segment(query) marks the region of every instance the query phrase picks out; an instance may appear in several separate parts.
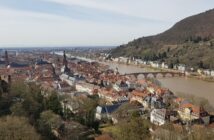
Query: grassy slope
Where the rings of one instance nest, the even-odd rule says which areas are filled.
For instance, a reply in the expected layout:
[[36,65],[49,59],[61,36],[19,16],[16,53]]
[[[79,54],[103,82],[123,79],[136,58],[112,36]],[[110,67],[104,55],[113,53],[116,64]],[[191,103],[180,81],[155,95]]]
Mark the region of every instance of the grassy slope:
[[[174,61],[178,59],[181,62],[185,64],[197,67],[200,60],[205,64],[206,68],[214,68],[214,60],[213,56],[214,52],[214,43],[212,39],[214,39],[214,9],[206,12],[193,16],[187,18],[177,23],[170,29],[160,34],[153,36],[145,37],[132,41],[125,45],[122,45],[113,50],[112,53],[113,56],[139,56],[144,57],[152,54],[157,55],[163,52],[167,52],[167,58],[164,58],[165,61],[168,62]],[[203,41],[192,43],[199,38]],[[191,43],[187,43],[187,40],[191,40]],[[212,42],[212,44],[208,43]]]

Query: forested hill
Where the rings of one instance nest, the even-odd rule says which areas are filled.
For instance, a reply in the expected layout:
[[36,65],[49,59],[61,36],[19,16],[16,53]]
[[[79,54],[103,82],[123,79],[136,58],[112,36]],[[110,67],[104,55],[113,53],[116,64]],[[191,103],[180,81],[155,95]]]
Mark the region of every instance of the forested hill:
[[213,60],[214,48],[213,42],[214,36],[214,9],[212,9],[203,13],[186,18],[177,23],[170,29],[160,34],[154,36],[144,37],[132,41],[125,45],[122,45],[111,51],[113,56],[139,56],[145,59],[152,60],[160,60],[160,59],[169,63],[173,63],[178,62],[190,65],[195,67],[199,67],[198,66],[200,60],[200,66],[203,62],[203,67],[208,68],[214,68],[214,58]]

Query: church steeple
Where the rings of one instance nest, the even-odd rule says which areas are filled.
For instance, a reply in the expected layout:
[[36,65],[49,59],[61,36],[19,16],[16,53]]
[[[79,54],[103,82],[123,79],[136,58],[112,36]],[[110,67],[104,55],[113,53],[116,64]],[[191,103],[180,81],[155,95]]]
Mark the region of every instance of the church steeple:
[[8,66],[9,64],[9,60],[8,53],[9,52],[5,51],[5,65]]
[[65,51],[64,50],[63,57],[63,65],[64,65],[63,69],[63,73],[65,73],[69,75],[73,75],[73,74],[69,68],[68,67],[68,63]]
[[63,57],[63,64],[66,68],[67,66],[67,60],[65,51],[64,50]]

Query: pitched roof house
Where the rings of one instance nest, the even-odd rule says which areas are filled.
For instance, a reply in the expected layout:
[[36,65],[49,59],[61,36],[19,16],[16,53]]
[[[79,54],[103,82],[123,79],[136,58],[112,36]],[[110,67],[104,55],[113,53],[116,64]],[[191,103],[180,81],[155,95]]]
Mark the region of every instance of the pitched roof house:
[[210,117],[207,111],[205,111],[202,107],[194,105],[190,103],[183,103],[185,104],[181,104],[178,110],[178,113],[180,117],[183,121],[190,121],[200,119],[205,123],[203,124],[209,124],[210,120]]

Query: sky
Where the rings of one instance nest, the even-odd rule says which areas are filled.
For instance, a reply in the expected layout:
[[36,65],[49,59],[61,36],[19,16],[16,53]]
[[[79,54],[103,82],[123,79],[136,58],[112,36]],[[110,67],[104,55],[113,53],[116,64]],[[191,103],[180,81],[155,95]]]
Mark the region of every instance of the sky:
[[162,32],[173,26],[177,22],[183,18],[203,12],[214,8],[214,0],[0,0],[0,47],[49,47],[72,46],[115,46],[127,43],[132,40],[143,36],[154,35]]

